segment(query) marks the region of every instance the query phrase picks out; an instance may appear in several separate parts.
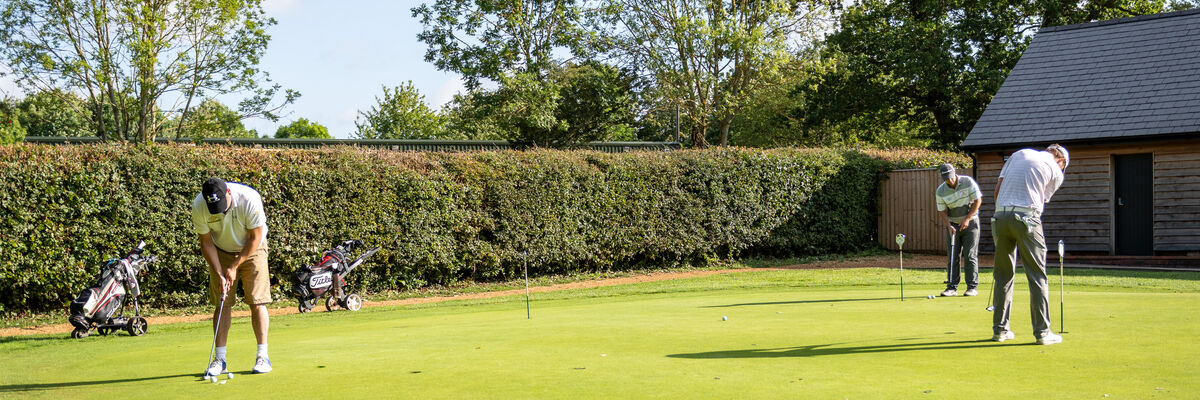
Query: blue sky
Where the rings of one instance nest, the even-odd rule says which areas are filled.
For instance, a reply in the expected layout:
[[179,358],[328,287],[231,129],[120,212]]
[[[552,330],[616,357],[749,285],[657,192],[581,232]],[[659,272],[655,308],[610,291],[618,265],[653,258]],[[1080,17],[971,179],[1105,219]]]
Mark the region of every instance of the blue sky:
[[[256,129],[260,135],[273,136],[278,126],[303,118],[325,125],[335,138],[349,138],[355,129],[354,121],[358,111],[368,109],[375,104],[375,97],[382,96],[382,85],[393,87],[411,80],[431,108],[438,109],[463,88],[461,77],[456,73],[438,71],[432,64],[424,61],[425,45],[415,37],[423,28],[409,10],[427,1],[419,0],[264,0],[264,10],[278,22],[268,31],[272,38],[260,65],[281,87],[300,91],[301,97],[284,111],[284,116],[277,122],[256,118],[243,120],[248,129]],[[0,95],[21,97],[20,91],[7,79],[0,79]],[[234,108],[244,95],[220,97],[223,103]]]
[[[271,75],[272,80],[284,87],[299,91],[302,96],[286,110],[288,114],[277,123],[262,119],[250,119],[243,121],[248,129],[257,129],[261,135],[273,135],[277,127],[303,117],[326,126],[335,138],[349,138],[355,129],[354,121],[358,111],[368,109],[375,104],[375,97],[382,96],[382,85],[393,87],[411,80],[430,106],[437,109],[450,100],[456,92],[463,90],[462,80],[457,73],[443,72],[424,60],[426,46],[415,37],[423,28],[409,10],[425,2],[416,0],[264,0],[264,10],[279,23],[270,29],[271,41],[260,66]],[[236,99],[224,100],[230,106],[236,105]]]

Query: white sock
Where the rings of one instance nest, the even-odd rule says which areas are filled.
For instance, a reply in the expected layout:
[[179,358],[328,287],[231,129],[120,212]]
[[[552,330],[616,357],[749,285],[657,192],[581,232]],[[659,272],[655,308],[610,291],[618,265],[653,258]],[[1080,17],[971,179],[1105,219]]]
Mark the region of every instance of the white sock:
[[221,360],[225,360],[226,356],[227,348],[226,346],[215,347],[215,358]]
[[259,344],[257,348],[257,357],[270,358],[266,355],[268,355],[268,345],[266,344]]

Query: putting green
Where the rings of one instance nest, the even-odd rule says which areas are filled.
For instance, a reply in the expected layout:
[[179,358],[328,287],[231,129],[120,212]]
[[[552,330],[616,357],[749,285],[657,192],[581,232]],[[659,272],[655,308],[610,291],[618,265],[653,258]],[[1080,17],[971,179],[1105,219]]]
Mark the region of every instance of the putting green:
[[[533,300],[533,319],[525,319],[524,297],[330,313],[320,312],[272,319],[271,353],[275,372],[251,376],[254,345],[247,318],[234,320],[229,358],[236,377],[223,385],[200,382],[211,339],[208,323],[153,326],[145,337],[93,336],[79,341],[61,336],[0,338],[6,369],[0,377],[0,398],[237,398],[602,398],[924,398],[1190,398],[1200,391],[1200,322],[1190,308],[1200,303],[1199,274],[1164,280],[1144,273],[1130,280],[1110,274],[1095,278],[1068,277],[1064,344],[1033,346],[1025,281],[1018,279],[1012,326],[1018,338],[1004,343],[990,342],[991,317],[983,297],[925,298],[939,290],[937,271],[906,271],[906,301],[896,299],[900,288],[879,278],[896,274],[893,270],[809,271],[754,271],[684,280],[541,294]],[[1059,328],[1057,286],[1051,298],[1054,329]]]

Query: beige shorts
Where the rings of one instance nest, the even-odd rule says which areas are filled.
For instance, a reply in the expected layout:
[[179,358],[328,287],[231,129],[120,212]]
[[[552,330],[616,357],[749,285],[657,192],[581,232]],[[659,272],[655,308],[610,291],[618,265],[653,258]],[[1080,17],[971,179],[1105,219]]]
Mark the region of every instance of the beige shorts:
[[[236,272],[236,280],[242,282],[243,302],[249,305],[267,304],[272,302],[266,246],[262,246],[258,249],[244,262],[238,268]],[[210,267],[210,281],[209,288],[211,305],[221,305],[221,288]],[[218,257],[221,267],[225,268],[232,264],[237,255],[236,253],[230,253],[217,249]],[[236,282],[230,288],[231,292],[236,291]]]

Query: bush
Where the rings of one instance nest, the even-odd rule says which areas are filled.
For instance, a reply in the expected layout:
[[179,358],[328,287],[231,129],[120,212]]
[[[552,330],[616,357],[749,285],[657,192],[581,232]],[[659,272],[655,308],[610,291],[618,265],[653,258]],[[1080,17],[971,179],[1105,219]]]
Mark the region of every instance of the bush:
[[[752,254],[814,254],[862,249],[874,243],[876,174],[898,163],[851,150],[811,149],[752,150],[736,149],[612,154],[584,151],[485,152],[456,154],[390,152],[343,147],[312,150],[260,150],[213,146],[100,144],[79,146],[12,145],[0,147],[0,216],[0,249],[6,257],[0,275],[10,292],[0,298],[0,312],[61,310],[82,289],[92,284],[103,260],[120,256],[139,239],[148,239],[147,253],[159,255],[161,261],[142,277],[145,302],[161,307],[202,304],[208,276],[190,221],[190,204],[204,180],[213,175],[248,184],[262,192],[269,225],[270,268],[277,294],[288,288],[290,273],[296,266],[316,261],[320,251],[341,240],[355,238],[384,248],[351,276],[351,283],[366,291],[401,290],[459,281],[509,279],[519,275],[523,252],[528,252],[530,274],[620,270],[649,266],[701,265],[710,260]],[[921,152],[919,157],[951,159],[951,155]]]

